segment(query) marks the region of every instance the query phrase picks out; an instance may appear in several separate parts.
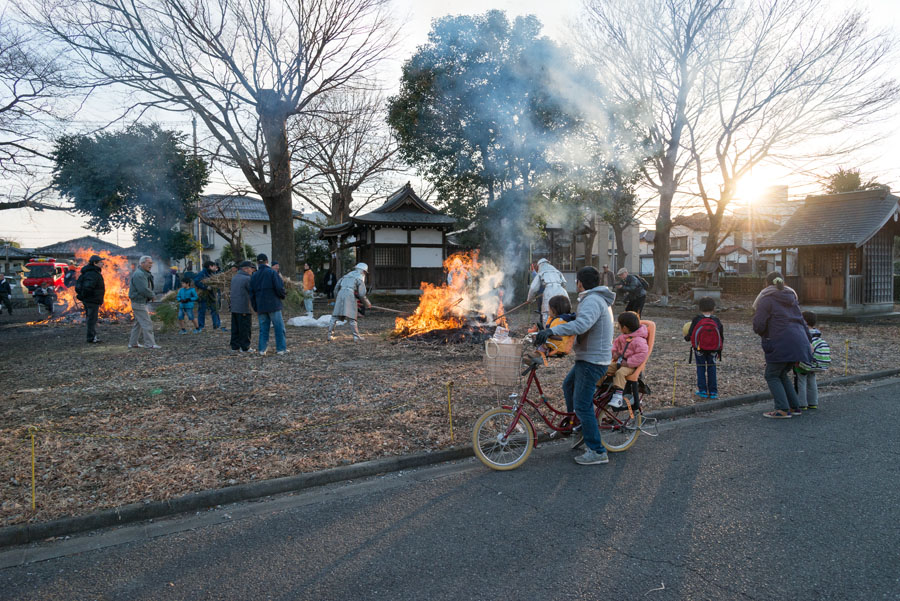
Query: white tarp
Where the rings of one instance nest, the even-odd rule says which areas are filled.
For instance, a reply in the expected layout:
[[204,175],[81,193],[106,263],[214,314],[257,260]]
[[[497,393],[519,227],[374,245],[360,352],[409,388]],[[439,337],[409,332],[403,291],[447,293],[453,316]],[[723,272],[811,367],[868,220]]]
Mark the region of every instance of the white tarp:
[[301,327],[328,327],[331,319],[331,314],[326,314],[321,316],[317,319],[306,316],[300,316],[292,318],[287,321],[287,325]]

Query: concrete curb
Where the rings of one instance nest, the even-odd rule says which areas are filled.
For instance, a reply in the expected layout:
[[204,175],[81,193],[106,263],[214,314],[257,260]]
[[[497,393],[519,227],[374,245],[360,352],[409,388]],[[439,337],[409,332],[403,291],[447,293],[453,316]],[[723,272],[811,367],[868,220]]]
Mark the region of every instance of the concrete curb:
[[[307,488],[471,457],[474,453],[470,445],[437,451],[385,458],[309,473],[197,492],[164,501],[131,504],[82,516],[68,517],[41,523],[16,525],[0,528],[0,548],[30,543],[52,537],[63,536],[151,519],[289,492],[299,491]],[[666,420],[762,401],[770,397],[768,391],[649,412],[645,416]],[[900,368],[838,378],[821,383],[822,388],[900,375]],[[538,438],[539,443],[547,442],[551,437],[543,432]]]

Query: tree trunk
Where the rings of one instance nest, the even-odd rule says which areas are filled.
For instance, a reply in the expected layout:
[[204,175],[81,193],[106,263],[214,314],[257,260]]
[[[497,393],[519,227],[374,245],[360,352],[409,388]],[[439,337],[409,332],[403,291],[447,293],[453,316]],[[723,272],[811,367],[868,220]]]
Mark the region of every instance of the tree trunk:
[[670,211],[671,203],[671,195],[666,204],[661,197],[659,214],[656,220],[656,227],[653,250],[654,275],[653,280],[653,292],[662,296],[668,296],[669,292],[668,285],[668,270],[670,250],[669,234],[671,229]]
[[618,226],[614,226],[613,229],[616,242],[617,262],[617,267],[620,269],[626,266],[627,253],[624,248],[624,227]]
[[726,189],[717,205],[716,211],[712,213],[707,212],[709,221],[707,242],[704,251],[702,261],[707,262],[716,260],[716,254],[721,240],[719,239],[722,223],[724,216],[724,210],[727,206],[730,200],[730,195]]
[[291,168],[286,126],[287,117],[291,109],[288,102],[272,90],[261,90],[257,110],[268,156],[270,183],[260,192],[269,216],[272,245],[272,255],[270,261],[278,260],[281,266],[281,272],[285,277],[292,278],[296,273],[296,257],[293,221]]
[[597,220],[596,216],[592,214],[589,221],[587,231],[585,235],[585,245],[584,252],[585,266],[594,266],[594,246],[597,235]]

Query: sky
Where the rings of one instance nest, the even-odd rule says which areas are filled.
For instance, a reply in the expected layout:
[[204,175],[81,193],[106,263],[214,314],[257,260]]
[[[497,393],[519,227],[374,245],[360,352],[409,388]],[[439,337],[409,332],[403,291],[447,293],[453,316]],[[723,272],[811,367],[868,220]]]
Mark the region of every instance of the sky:
[[[402,62],[415,52],[416,47],[426,42],[431,20],[449,14],[478,14],[490,9],[504,10],[510,16],[535,13],[544,25],[544,33],[559,42],[565,43],[581,9],[581,0],[559,0],[552,2],[533,0],[456,0],[449,11],[447,0],[394,0],[393,9],[397,22],[402,24],[401,35],[392,60],[385,67],[383,78],[391,86],[399,80]],[[85,221],[80,217],[52,211],[38,212],[24,210],[0,211],[0,238],[11,238],[26,247],[35,247],[95,233],[81,227]],[[895,159],[900,145],[900,110],[894,119],[880,127],[877,133],[885,137],[840,164],[861,169],[863,173],[900,190],[900,163]],[[855,4],[868,10],[871,23],[896,32],[895,38],[900,38],[900,0],[858,0]],[[747,182],[746,189],[757,189],[768,185],[791,184],[792,196],[806,194],[810,189],[795,185],[797,180],[779,168],[764,166],[754,172],[753,182]],[[119,231],[97,237],[124,246],[133,244],[128,231]],[[90,120],[90,115],[101,115],[105,109],[99,97],[95,104],[87,106],[84,118]],[[207,192],[225,192],[223,184],[214,180]],[[675,204],[674,214],[694,212],[694,208]],[[900,60],[893,70],[896,78],[900,81]],[[832,0],[836,10],[846,5],[840,0]],[[176,127],[182,120],[174,118],[169,126]],[[402,180],[410,179],[401,175]]]

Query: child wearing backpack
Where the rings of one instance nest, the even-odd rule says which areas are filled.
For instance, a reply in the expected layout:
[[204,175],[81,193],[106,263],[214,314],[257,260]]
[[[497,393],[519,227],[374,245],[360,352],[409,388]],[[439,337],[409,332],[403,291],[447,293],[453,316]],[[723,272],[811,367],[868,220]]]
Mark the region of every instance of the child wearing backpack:
[[701,313],[693,318],[685,334],[685,340],[691,342],[691,354],[688,360],[696,359],[698,389],[694,394],[701,398],[717,399],[718,395],[717,390],[717,374],[715,362],[716,358],[721,359],[721,353],[724,342],[724,329],[722,323],[713,313],[715,309],[715,300],[709,296],[699,299],[698,306]]
[[818,397],[816,373],[827,370],[830,365],[830,346],[822,337],[820,330],[816,329],[817,315],[811,311],[803,311],[802,315],[809,332],[813,353],[813,359],[812,363],[799,362],[794,370],[796,378],[796,388],[799,400],[800,410],[813,410],[818,409]]

